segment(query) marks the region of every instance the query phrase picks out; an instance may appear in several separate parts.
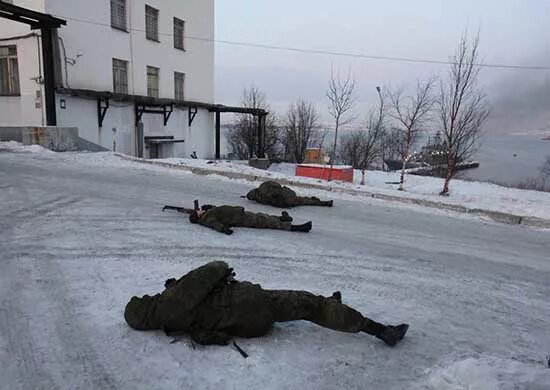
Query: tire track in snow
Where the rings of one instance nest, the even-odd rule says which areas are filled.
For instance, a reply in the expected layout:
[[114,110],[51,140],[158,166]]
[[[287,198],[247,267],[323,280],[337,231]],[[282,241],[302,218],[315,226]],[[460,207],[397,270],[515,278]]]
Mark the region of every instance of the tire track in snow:
[[[3,275],[10,275],[10,280],[2,280],[2,299],[0,310],[0,336],[5,342],[4,354],[9,358],[8,365],[0,365],[0,373],[4,372],[0,377],[6,380],[10,377],[15,377],[13,381],[9,381],[11,390],[42,389],[57,389],[48,371],[44,369],[43,363],[45,359],[44,351],[37,348],[37,336],[41,338],[42,334],[34,334],[29,327],[30,317],[21,309],[30,307],[25,297],[27,291],[24,282],[14,277],[26,276],[17,271],[14,261],[5,259],[0,266]],[[1,382],[0,388],[4,388]]]
[[[96,352],[88,331],[82,323],[77,309],[83,304],[76,299],[75,292],[70,288],[62,267],[58,260],[46,260],[34,264],[35,271],[45,280],[51,281],[51,283],[41,283],[39,287],[52,305],[48,315],[52,318],[48,323],[50,336],[57,340],[55,344],[61,346],[62,353],[52,354],[51,358],[57,361],[56,366],[61,367],[68,371],[65,376],[69,375],[69,379],[65,378],[64,387],[67,381],[71,381],[71,389],[115,389],[119,388],[107,366],[102,362],[101,358]],[[67,365],[67,361],[72,362]]]

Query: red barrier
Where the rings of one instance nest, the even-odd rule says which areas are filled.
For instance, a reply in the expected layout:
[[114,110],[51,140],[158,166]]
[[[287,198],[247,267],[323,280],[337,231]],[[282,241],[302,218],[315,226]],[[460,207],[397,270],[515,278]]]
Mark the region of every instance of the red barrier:
[[[313,178],[318,179],[328,180],[329,174],[331,170],[330,165],[308,164],[299,164],[301,165],[296,165],[295,174],[297,176]],[[354,172],[352,166],[333,166],[331,178],[333,180],[348,182],[353,182],[353,174]]]

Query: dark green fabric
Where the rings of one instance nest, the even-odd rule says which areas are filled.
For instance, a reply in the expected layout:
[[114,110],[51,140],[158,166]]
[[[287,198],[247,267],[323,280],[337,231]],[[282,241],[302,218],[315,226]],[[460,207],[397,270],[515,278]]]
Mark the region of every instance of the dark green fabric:
[[194,328],[212,332],[221,332],[240,337],[259,337],[265,335],[269,330],[273,324],[273,320],[270,308],[266,301],[265,296],[260,285],[247,282],[239,282],[225,285],[206,300],[197,312]]
[[232,271],[225,262],[212,262],[190,272],[161,293],[151,297],[147,295],[141,298],[133,297],[125,308],[125,319],[132,328],[139,330],[162,329],[172,332],[185,331],[199,344],[226,344],[231,337],[259,337],[265,335],[270,329],[273,323],[300,320],[307,320],[327,328],[347,332],[360,332],[369,320],[363,317],[361,313],[341,303],[334,297],[327,298],[303,291],[275,290],[263,290],[260,285],[247,282],[228,282],[227,278]]
[[281,208],[289,208],[306,205],[317,206],[325,206],[327,202],[324,202],[315,197],[303,197],[297,196],[293,190],[274,181],[268,181],[263,183],[256,189],[251,190],[247,195],[248,199],[259,203]]
[[266,229],[291,230],[291,223],[287,222],[281,222],[280,217],[268,215],[269,214],[247,212],[243,207],[231,206],[220,206],[207,210],[199,219],[198,223],[202,225],[223,233],[229,233],[233,227],[259,228]]
[[225,262],[218,261],[209,263],[190,272],[168,287],[160,294],[150,297],[146,295],[142,298],[132,297],[125,309],[125,319],[130,326],[138,330],[161,329],[170,330],[189,330],[194,320],[197,308],[207,297],[212,291],[230,275],[231,271]]
[[331,297],[328,298],[303,291],[285,290],[264,290],[267,300],[269,306],[275,322],[283,322],[299,320],[304,320],[312,322],[324,327],[339,331],[346,332],[356,333],[362,330],[365,319],[361,313],[340,302],[337,298]]

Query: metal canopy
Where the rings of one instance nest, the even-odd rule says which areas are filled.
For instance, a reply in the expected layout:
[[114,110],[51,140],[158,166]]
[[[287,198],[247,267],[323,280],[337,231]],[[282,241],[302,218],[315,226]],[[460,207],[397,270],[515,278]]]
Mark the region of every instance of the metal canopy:
[[155,114],[159,114],[163,115],[163,120],[164,126],[166,126],[171,115],[173,111],[173,103],[163,104],[143,104],[136,101],[135,103],[136,123],[140,122],[143,114],[146,113]]
[[186,141],[182,139],[181,140],[177,139],[170,140],[160,139],[159,139],[146,139],[143,141],[147,144],[168,144],[179,143],[183,143]]
[[78,97],[94,99],[101,98],[121,102],[135,102],[141,105],[152,106],[159,106],[172,104],[176,108],[191,108],[193,109],[202,108],[212,112],[243,113],[257,116],[269,114],[268,112],[262,109],[229,106],[223,105],[192,101],[184,101],[172,99],[148,97],[148,96],[124,94],[115,93],[108,91],[100,91],[84,89],[64,88],[58,88],[58,93]]
[[109,100],[134,103],[135,109],[135,121],[137,126],[141,119],[144,113],[162,114],[164,118],[164,125],[166,126],[174,107],[182,109],[187,107],[188,111],[188,120],[189,126],[191,126],[199,108],[205,109],[211,112],[215,113],[215,156],[218,160],[221,156],[221,124],[220,113],[234,113],[249,114],[257,117],[257,128],[258,136],[257,155],[262,159],[265,155],[265,124],[268,113],[266,110],[255,108],[238,107],[207,103],[190,101],[181,101],[173,99],[158,98],[136,95],[114,93],[107,91],[101,91],[82,89],[58,88],[58,93],[72,96],[97,100],[98,118],[99,125],[101,126],[106,113],[109,107]]
[[0,1],[0,17],[30,25],[31,29],[56,28],[66,25],[66,21],[52,16],[51,15],[38,12],[25,8],[17,6]]

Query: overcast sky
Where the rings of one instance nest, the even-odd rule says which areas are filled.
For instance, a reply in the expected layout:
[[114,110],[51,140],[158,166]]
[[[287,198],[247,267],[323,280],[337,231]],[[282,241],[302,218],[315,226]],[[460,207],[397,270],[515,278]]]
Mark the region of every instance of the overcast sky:
[[[216,0],[216,39],[302,48],[398,57],[408,57],[447,60],[453,52],[462,32],[468,27],[473,30],[481,29],[481,53],[485,63],[495,63],[550,66],[550,0],[466,0],[454,1],[432,0],[387,0],[381,1],[359,0],[279,0],[275,1],[241,0]],[[360,59],[242,47],[223,44],[216,44],[216,92],[218,102],[237,105],[243,87],[253,84],[265,91],[272,106],[278,112],[283,112],[288,103],[301,96],[315,102],[321,111],[326,111],[325,92],[331,65],[345,70],[351,68],[358,82],[359,111],[369,104],[376,103],[376,85],[410,85],[418,78],[434,75],[444,75],[447,70],[445,66]],[[482,82],[493,106],[493,118],[491,126],[505,131],[538,130],[550,125],[550,71],[527,71],[487,69],[482,72]]]

